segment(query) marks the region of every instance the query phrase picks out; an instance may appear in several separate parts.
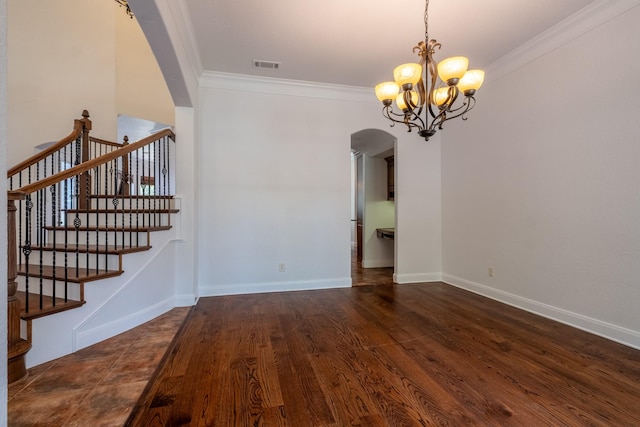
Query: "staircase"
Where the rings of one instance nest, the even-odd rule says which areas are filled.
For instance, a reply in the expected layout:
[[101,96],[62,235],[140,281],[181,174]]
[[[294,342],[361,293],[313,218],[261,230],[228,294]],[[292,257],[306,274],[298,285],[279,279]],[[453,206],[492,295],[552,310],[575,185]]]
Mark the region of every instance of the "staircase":
[[9,297],[9,350],[9,383],[26,376],[25,358],[32,344],[32,321],[81,307],[85,304],[85,286],[101,286],[97,282],[125,274],[122,260],[126,255],[150,250],[152,246],[152,233],[171,229],[171,216],[179,211],[174,206],[174,164],[175,136],[171,130],[165,130],[130,144],[127,139],[121,144],[89,137],[92,124],[85,109],[82,119],[74,120],[74,128],[70,135],[8,171],[9,187],[8,223],[9,231]]

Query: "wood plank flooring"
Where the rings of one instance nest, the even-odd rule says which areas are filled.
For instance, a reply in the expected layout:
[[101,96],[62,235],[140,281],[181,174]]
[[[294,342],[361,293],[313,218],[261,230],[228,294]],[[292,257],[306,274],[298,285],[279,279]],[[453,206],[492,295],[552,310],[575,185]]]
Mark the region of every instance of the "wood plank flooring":
[[126,424],[130,426],[422,426],[426,425],[625,426],[640,425],[640,352],[595,336],[441,283],[396,286],[386,285],[326,290],[202,298],[191,312]]

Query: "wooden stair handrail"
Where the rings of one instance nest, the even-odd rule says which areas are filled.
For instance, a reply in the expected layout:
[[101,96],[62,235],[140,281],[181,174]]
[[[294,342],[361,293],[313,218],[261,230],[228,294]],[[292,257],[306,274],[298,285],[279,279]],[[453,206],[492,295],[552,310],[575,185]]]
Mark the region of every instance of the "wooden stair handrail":
[[89,114],[87,110],[83,110],[82,115],[84,119],[74,119],[74,128],[70,134],[49,147],[41,152],[34,155],[14,166],[7,171],[7,179],[27,168],[35,164],[63,147],[78,138],[83,132],[91,129],[91,121],[89,118]]
[[92,142],[94,142],[102,144],[107,146],[118,147],[122,146],[122,144],[120,143],[110,141],[101,139],[95,137],[91,137],[88,139]]
[[23,186],[17,190],[25,193],[30,194],[74,176],[79,175],[90,170],[117,158],[124,156],[145,146],[163,137],[168,136],[175,141],[175,134],[171,129],[166,129],[135,142],[91,160],[85,162],[30,184]]

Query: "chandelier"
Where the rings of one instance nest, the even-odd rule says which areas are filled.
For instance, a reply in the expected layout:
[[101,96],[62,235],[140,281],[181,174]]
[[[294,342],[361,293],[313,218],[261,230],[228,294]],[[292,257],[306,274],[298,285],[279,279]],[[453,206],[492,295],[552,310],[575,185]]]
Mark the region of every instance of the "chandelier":
[[[465,114],[475,106],[475,93],[482,85],[484,78],[484,70],[468,70],[468,58],[460,56],[447,58],[436,65],[433,56],[435,49],[442,46],[435,40],[428,38],[428,10],[429,0],[426,0],[424,16],[425,32],[425,39],[412,49],[420,58],[419,63],[409,63],[400,65],[394,69],[394,82],[384,82],[375,86],[376,97],[383,103],[382,115],[392,122],[391,127],[400,122],[408,127],[408,132],[415,128],[420,136],[427,140],[436,133],[436,129],[442,129],[444,122],[459,117],[466,121]],[[394,101],[400,112],[395,112],[392,106]],[[420,116],[425,109],[424,119]],[[438,76],[440,81],[437,86]]]
[[126,7],[125,12],[132,20],[134,16],[134,15],[129,5],[127,0],[114,0],[122,7]]

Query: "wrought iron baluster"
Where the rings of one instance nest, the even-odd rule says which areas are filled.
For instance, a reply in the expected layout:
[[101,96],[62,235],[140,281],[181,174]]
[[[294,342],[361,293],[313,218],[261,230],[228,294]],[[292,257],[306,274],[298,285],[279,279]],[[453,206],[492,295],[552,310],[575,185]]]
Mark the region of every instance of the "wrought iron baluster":
[[135,217],[136,223],[136,246],[140,246],[139,239],[139,208],[140,192],[141,194],[140,187],[140,171],[139,173],[140,158],[141,150],[143,155],[143,151],[144,150],[140,149],[136,151],[136,191],[136,213]]
[[[69,200],[70,191],[69,190],[69,179],[65,179],[63,182],[64,200],[65,205],[64,224],[64,287],[65,293],[64,297],[66,303],[68,294],[68,281],[69,263],[68,240],[70,231],[68,225],[68,215],[67,211],[70,207]],[[66,152],[66,146],[65,149]],[[66,159],[66,153],[65,156]]]
[[43,309],[44,275],[44,268],[43,264],[44,252],[44,238],[43,233],[44,227],[45,211],[44,213],[46,190],[38,190],[36,194],[36,227],[35,229],[37,244],[39,248],[38,253],[39,257],[38,261],[39,271],[39,308]]
[[33,205],[30,194],[25,197],[25,241],[22,249],[25,259],[24,270],[25,268],[25,312],[28,313],[29,311],[30,273],[29,268],[30,255],[32,251],[31,244],[31,219]]
[[[146,163],[147,170],[146,175],[147,184],[146,189],[146,204],[147,206],[144,214],[143,215],[143,228],[145,225],[145,219],[149,220],[148,221],[148,226],[152,225],[151,224],[151,218],[150,214],[151,210],[151,201],[149,197],[150,192],[149,187],[150,187],[151,165],[151,147],[147,146],[148,159]],[[144,201],[143,203],[143,210],[144,208]],[[144,168],[144,163],[143,166]]]
[[[23,214],[22,209],[23,205],[23,201],[18,202],[18,219],[19,217],[18,226],[18,235],[17,239],[18,242],[22,242],[22,222]],[[22,171],[18,176],[18,188],[22,187]],[[18,262],[19,266],[23,265],[22,259],[23,253],[22,251],[19,251],[19,258]]]
[[86,179],[83,181],[85,186],[84,197],[85,197],[84,206],[86,207],[85,212],[85,274],[89,276],[90,268],[90,212],[91,208],[90,187],[90,175],[89,171],[85,171],[84,174]]
[[[81,220],[79,215],[80,205],[81,207],[80,198],[80,178],[79,174],[75,174],[75,184],[74,188],[75,198],[74,196],[75,204],[75,217],[73,222],[75,229],[75,244],[76,248],[75,253],[75,263],[76,277],[79,277],[80,260],[79,254],[80,242],[79,229],[81,225]],[[80,165],[81,147],[81,138],[79,137],[76,141],[75,158],[74,165]]]
[[52,305],[55,306],[56,304],[56,277],[55,273],[56,269],[57,230],[56,220],[57,214],[56,207],[57,209],[56,200],[56,184],[50,186],[52,205],[52,225],[53,240],[52,244],[54,249],[52,252],[52,267],[54,272],[53,276],[52,285]]
[[[100,220],[99,197],[100,189],[102,182],[101,178],[100,167],[96,167],[94,171],[95,179],[96,182],[94,186],[95,196],[92,200],[96,200],[97,207],[94,212],[95,232],[95,242],[96,248],[100,248]],[[95,270],[98,274],[100,267],[100,251],[96,250],[95,253]]]
[[105,165],[104,175],[105,207],[104,217],[105,223],[105,231],[104,235],[105,239],[105,251],[104,256],[105,264],[104,268],[106,272],[108,269],[108,261],[109,257],[108,253],[109,231],[109,219],[108,198],[107,196],[108,192],[108,188],[110,180],[108,174],[109,173],[113,174],[113,165],[111,164],[109,165]]
[[[132,199],[130,196],[128,200],[129,218],[128,226],[129,230],[129,247],[131,248],[133,244],[132,241],[133,236],[132,235]],[[128,176],[127,180],[129,188],[129,195],[131,195],[131,184],[133,180],[133,176],[129,168],[128,172]],[[128,167],[131,168],[132,162],[132,153],[128,153]]]

